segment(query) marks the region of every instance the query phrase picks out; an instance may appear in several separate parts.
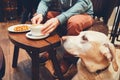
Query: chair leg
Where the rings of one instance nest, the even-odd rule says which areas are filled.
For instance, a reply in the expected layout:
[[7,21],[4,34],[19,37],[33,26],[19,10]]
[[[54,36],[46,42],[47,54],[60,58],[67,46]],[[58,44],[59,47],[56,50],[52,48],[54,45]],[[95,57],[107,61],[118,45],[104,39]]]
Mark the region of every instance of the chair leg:
[[120,27],[119,30],[117,34],[117,39],[115,40],[120,41],[119,39],[120,31]]

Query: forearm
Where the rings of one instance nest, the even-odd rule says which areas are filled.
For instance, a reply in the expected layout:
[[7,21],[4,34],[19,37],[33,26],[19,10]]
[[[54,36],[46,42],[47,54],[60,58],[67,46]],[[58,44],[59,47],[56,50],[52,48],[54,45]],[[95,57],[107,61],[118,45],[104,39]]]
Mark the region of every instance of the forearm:
[[66,20],[69,20],[67,19],[74,15],[79,14],[85,13],[86,12],[87,14],[87,10],[91,8],[91,13],[89,14],[93,14],[92,8],[92,4],[89,2],[84,1],[82,0],[78,0],[78,2],[72,7],[66,11],[62,13],[58,16],[57,17],[62,25]]
[[41,1],[38,6],[37,11],[38,14],[43,14],[41,15],[45,16],[48,10],[48,2],[49,4],[50,0],[41,0]]

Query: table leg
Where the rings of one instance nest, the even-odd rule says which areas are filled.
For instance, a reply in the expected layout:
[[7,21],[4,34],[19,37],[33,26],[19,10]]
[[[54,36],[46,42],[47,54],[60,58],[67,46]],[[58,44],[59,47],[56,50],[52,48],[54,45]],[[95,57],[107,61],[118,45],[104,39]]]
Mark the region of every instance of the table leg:
[[19,52],[19,47],[15,46],[14,47],[13,60],[12,66],[13,68],[17,67],[17,64]]
[[56,75],[57,75],[59,80],[65,80],[61,71],[60,66],[56,57],[56,49],[55,51],[52,47],[48,52],[50,57],[53,64],[53,66],[55,70]]
[[39,80],[39,54],[38,54],[34,52],[33,52],[31,57],[32,59],[32,80]]

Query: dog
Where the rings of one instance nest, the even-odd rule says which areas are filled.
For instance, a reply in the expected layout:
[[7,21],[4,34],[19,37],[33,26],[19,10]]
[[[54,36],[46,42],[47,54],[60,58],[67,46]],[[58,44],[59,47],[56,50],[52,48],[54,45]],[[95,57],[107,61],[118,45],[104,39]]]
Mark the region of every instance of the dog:
[[119,73],[120,73],[118,64],[117,63],[116,49],[115,49],[114,45],[110,42],[108,37],[103,33],[95,31],[81,31],[79,35],[75,36],[63,36],[62,39],[62,44],[65,50],[70,54],[74,55],[75,57],[79,57],[79,59],[77,63],[77,72],[73,78],[71,79],[74,80],[119,80]]

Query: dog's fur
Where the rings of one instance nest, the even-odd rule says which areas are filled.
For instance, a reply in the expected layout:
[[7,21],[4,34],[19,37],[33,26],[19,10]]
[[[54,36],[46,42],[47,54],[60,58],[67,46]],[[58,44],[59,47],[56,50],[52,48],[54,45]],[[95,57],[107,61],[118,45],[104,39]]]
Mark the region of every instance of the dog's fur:
[[113,44],[111,43],[110,42],[108,37],[104,34],[99,32],[93,31],[83,31],[77,36],[66,36],[62,37],[63,46],[67,52],[71,54],[80,58],[77,63],[77,67],[78,71],[74,78],[71,80],[118,80],[119,74],[118,66],[116,60],[117,60],[116,57],[116,50]]

